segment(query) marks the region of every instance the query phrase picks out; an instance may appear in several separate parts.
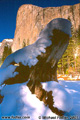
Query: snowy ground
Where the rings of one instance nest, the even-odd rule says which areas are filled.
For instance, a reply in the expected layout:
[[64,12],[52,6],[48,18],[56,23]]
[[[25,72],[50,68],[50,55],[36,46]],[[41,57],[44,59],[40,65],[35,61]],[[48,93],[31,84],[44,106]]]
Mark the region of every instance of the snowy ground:
[[[55,102],[58,103],[59,101],[63,102],[63,109],[66,109],[66,107],[71,108],[70,106],[72,106],[72,108],[73,109],[69,112],[66,112],[63,118],[57,116],[56,114],[52,113],[48,107],[49,106],[45,107],[46,106],[42,102],[37,99],[35,95],[32,95],[28,88],[24,85],[26,84],[20,85],[22,84],[9,85],[3,88],[5,89],[2,90],[2,94],[5,94],[5,97],[4,104],[1,104],[0,109],[1,109],[0,112],[1,110],[0,116],[3,113],[5,116],[12,116],[12,112],[14,116],[15,115],[19,114],[17,115],[19,116],[26,116],[27,118],[28,119],[33,120],[44,119],[44,117],[46,117],[45,120],[51,119],[58,120],[62,120],[64,119],[69,120],[73,119],[71,120],[76,120],[76,119],[80,120],[80,81],[62,81],[60,80],[59,82],[60,86],[54,82],[54,93],[56,89],[58,90],[57,98],[59,98],[58,101]],[[63,88],[66,89],[67,92],[72,96],[73,100],[73,106],[71,104],[72,103],[69,104],[69,101],[71,102],[70,98],[70,95],[68,99],[67,97],[66,100],[68,101],[64,102],[64,99],[59,96],[58,95],[62,93],[58,91],[61,91],[62,90],[65,95],[68,96],[65,92],[63,89]],[[48,85],[48,86],[53,83],[46,84],[48,83],[41,83],[43,84],[43,88],[47,89],[47,87],[44,86]],[[19,103],[17,105],[16,107],[15,100]],[[21,102],[26,103],[25,106],[26,107],[22,107],[25,105]],[[20,119],[17,120],[27,120],[22,118]],[[48,87],[48,90],[51,88],[53,87]],[[61,105],[57,106],[57,107],[61,107],[59,106]],[[10,120],[12,118],[8,119]],[[16,118],[13,119],[16,120]],[[26,99],[27,96],[27,101]],[[18,113],[16,112],[19,111]],[[57,103],[56,105],[58,105]],[[70,105],[69,106],[68,105],[68,104]],[[16,94],[13,94],[14,93]],[[54,94],[55,96],[55,93]],[[17,99],[14,99],[15,98]],[[8,101],[5,101],[6,100]],[[28,118],[29,117],[31,118]]]
[[61,85],[63,85],[65,88],[71,95],[73,99],[73,106],[72,110],[68,113],[65,114],[65,116],[67,116],[73,120],[74,118],[74,120],[79,119],[80,120],[80,81],[59,81]]

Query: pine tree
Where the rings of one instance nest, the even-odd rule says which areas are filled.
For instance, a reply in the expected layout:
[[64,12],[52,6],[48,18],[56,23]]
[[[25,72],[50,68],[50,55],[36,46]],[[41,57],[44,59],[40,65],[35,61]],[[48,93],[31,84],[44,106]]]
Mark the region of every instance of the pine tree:
[[58,66],[58,72],[61,74],[68,74],[68,70],[69,68],[74,66],[74,42],[72,38],[70,41],[67,49],[60,60],[59,59]]
[[8,55],[10,55],[12,52],[11,47],[7,45],[5,45],[2,58],[2,62],[4,62],[4,61]]
[[26,47],[26,43],[24,38],[23,43],[22,47],[24,47],[22,48]]

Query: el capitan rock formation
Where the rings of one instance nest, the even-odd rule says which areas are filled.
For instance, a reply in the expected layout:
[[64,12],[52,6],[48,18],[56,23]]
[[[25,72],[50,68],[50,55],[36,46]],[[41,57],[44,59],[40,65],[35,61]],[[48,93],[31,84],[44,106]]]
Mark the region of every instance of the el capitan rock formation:
[[[21,48],[22,48],[27,45],[31,44],[35,42],[41,30],[45,27],[47,23],[51,21],[51,20],[55,18],[60,18],[58,17],[68,19],[71,21],[73,28],[73,30],[74,32],[78,30],[80,25],[80,4],[76,4],[72,6],[68,6],[54,7],[50,7],[44,8],[36,6],[29,4],[24,4],[26,5],[22,5],[19,9],[17,14],[16,23],[16,28],[14,37],[13,41],[10,46],[11,46],[13,52]],[[3,53],[4,47],[4,42],[5,40],[3,40],[1,44],[0,42],[0,58],[1,58]],[[5,39],[7,40],[9,39]]]
[[49,7],[45,8],[39,7],[33,5],[29,5],[25,4],[26,5],[22,5],[19,9],[17,15],[16,24],[16,28],[15,32],[14,41],[12,46],[12,50],[13,52],[23,47],[25,46],[23,45],[28,45],[34,43],[36,40],[41,30],[45,27],[48,22],[55,18],[62,18],[69,19],[71,22],[73,27],[73,31],[75,31],[79,29],[80,22],[79,18],[80,20],[80,4],[77,4],[72,6],[68,6],[54,7]]

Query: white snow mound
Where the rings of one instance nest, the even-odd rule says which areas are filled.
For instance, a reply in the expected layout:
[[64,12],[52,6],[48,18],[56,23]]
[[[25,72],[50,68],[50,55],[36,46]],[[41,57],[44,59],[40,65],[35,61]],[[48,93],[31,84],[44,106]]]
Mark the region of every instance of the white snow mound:
[[49,81],[51,82],[42,83],[43,88],[47,91],[52,91],[53,93],[52,94],[54,98],[54,107],[56,107],[60,110],[67,112],[71,111],[71,110],[73,106],[73,100],[71,95],[66,91],[64,87],[63,87],[58,83],[54,81]]
[[[57,115],[51,111],[48,107],[44,105],[44,103],[39,100],[34,94],[32,94],[28,88],[25,83],[23,84],[17,84],[11,85],[7,85],[2,89],[1,94],[2,95],[4,95],[4,98],[2,103],[1,104],[1,116],[13,116],[11,115],[16,116],[16,115],[19,116],[23,116],[23,117],[28,115],[29,117],[30,115],[30,120],[35,120],[39,119],[40,116],[42,119],[42,116],[50,116],[54,117],[53,116],[57,118]],[[20,120],[24,120],[26,119],[22,119]]]

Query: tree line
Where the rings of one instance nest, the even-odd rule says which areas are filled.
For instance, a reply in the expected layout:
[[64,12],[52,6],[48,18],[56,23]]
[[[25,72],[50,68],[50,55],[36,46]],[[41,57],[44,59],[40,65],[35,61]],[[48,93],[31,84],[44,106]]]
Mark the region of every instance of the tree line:
[[68,47],[64,54],[58,63],[58,73],[61,74],[70,74],[75,75],[76,74],[80,74],[80,25],[78,30],[74,32],[72,28],[72,38],[70,39]]

